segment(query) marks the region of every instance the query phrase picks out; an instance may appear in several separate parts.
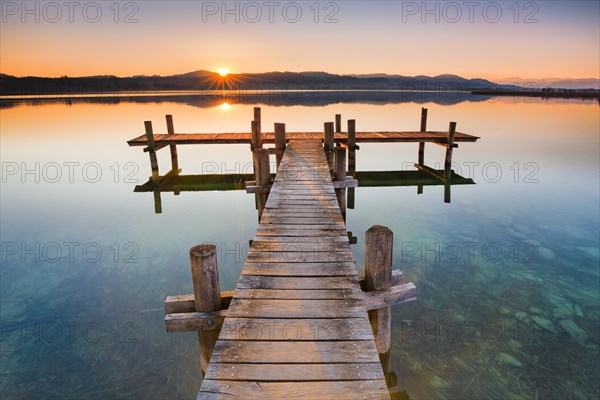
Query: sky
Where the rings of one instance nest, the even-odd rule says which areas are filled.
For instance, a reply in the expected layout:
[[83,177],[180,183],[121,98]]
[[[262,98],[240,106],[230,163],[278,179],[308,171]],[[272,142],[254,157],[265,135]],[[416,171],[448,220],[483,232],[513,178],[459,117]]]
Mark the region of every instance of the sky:
[[0,29],[0,73],[18,76],[171,75],[203,69],[214,70],[225,68],[237,73],[277,71],[323,71],[339,74],[359,74],[378,73],[433,76],[448,73],[470,78],[503,79],[509,77],[533,78],[598,78],[600,74],[600,6],[598,1],[338,1],[126,1],[2,1]]

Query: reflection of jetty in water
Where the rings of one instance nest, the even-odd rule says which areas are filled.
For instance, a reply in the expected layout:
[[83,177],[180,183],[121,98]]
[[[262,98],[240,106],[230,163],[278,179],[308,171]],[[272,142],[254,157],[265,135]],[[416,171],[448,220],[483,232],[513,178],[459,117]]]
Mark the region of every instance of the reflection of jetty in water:
[[[181,192],[218,191],[245,190],[245,182],[254,180],[254,174],[212,174],[190,175],[169,174],[160,177],[160,182],[157,186],[150,180],[144,184],[135,187],[134,192],[155,192],[155,211],[160,214],[162,209],[160,192],[171,192],[178,196]],[[445,185],[444,198],[450,201],[450,186],[455,185],[466,185],[475,184],[472,179],[463,177],[452,171],[452,175],[448,181],[443,176],[444,170],[431,170],[432,173],[420,170],[414,171],[355,171],[354,176],[350,170],[348,175],[353,175],[358,182],[359,187],[383,187],[416,186],[419,194],[423,193],[423,187]],[[348,188],[347,201],[348,208],[353,209],[355,188]]]

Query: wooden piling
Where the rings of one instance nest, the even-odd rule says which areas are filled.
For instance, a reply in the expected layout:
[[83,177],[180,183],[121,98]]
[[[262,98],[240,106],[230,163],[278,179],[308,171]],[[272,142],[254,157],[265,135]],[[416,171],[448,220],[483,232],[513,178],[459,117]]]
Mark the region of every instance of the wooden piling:
[[[379,225],[374,225],[366,231],[365,238],[365,289],[367,292],[372,291],[380,291],[389,289],[392,281],[392,263],[393,233],[389,228]],[[377,349],[379,354],[384,354],[389,351],[391,343],[391,311],[390,307],[385,307],[380,309],[369,311],[369,318],[374,335]]]
[[356,170],[356,127],[355,120],[353,119],[348,121],[348,169],[352,175],[353,175]]
[[336,133],[340,133],[342,132],[341,127],[341,114],[336,114],[335,117],[335,131]]
[[[339,146],[335,148],[335,177],[336,181],[346,181],[346,150],[343,146]],[[343,216],[345,217],[346,211],[346,188],[341,188],[335,190],[339,206]]]
[[[220,310],[221,306],[221,299],[217,260],[217,249],[215,244],[201,244],[190,249],[190,260],[194,292],[195,308],[197,312],[212,312]],[[204,328],[198,331],[198,336],[200,347],[200,358],[202,374],[204,377],[217,339],[220,331],[219,321],[208,319]]]
[[[421,118],[420,131],[421,132],[426,132],[427,123],[427,119],[428,109],[426,108],[422,108]],[[419,142],[418,160],[418,164],[420,165],[424,165],[424,160],[425,142]]]
[[261,108],[259,107],[254,107],[254,121],[256,121],[257,125],[256,129],[257,129],[259,136],[261,133]]
[[156,150],[153,133],[152,122],[150,121],[145,121],[145,130],[147,141],[148,150],[150,161],[152,173],[151,180],[156,183],[158,183],[160,178],[159,173],[158,161],[157,159]]
[[331,174],[333,175],[335,166],[334,165],[334,122],[325,122],[324,125],[324,148],[326,155]]
[[451,203],[451,182],[449,178],[444,184],[444,202],[447,203]]
[[[269,149],[256,149],[253,153],[253,159],[255,170],[256,185],[261,186],[267,186],[271,184],[271,179],[269,157]],[[268,197],[267,193],[256,193],[256,202],[259,221],[262,216]]]
[[449,127],[447,143],[445,161],[445,165],[444,170],[446,178],[450,179],[452,159],[452,155],[453,151],[455,134],[456,130],[456,122],[450,122]]
[[[171,163],[173,172],[174,171],[178,171],[179,167],[178,166],[178,158],[177,149],[176,145],[170,145]],[[171,135],[175,134],[173,120],[172,115],[166,115],[167,131],[168,134]]]
[[155,209],[155,214],[161,214],[162,212],[162,206],[161,193],[158,185],[155,185],[153,192],[154,205]]
[[286,148],[286,139],[285,124],[281,123],[274,123],[275,141],[275,149],[277,150],[276,159],[276,164],[277,168],[278,168],[283,157],[283,153]]
[[260,131],[260,124],[261,123],[255,120],[251,121],[251,150],[254,151],[254,150],[262,148],[262,139]]

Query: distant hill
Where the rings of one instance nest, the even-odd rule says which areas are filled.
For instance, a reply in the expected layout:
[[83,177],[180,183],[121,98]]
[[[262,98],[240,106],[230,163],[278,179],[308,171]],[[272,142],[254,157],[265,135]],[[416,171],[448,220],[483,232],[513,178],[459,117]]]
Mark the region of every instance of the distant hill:
[[514,77],[505,78],[497,81],[501,84],[518,85],[533,89],[551,88],[556,89],[593,89],[600,90],[600,79],[596,78],[570,79],[572,78],[555,78],[533,79]]
[[340,75],[317,71],[295,72],[277,72],[234,74],[223,77],[213,71],[199,70],[182,74],[167,76],[145,76],[119,77],[108,75],[99,76],[48,78],[40,77],[17,77],[1,74],[0,79],[0,95],[63,94],[129,92],[167,90],[219,90],[223,89],[238,90],[399,90],[430,91],[496,89],[516,89],[511,85],[500,85],[484,79],[466,79],[459,76],[446,74],[433,77],[425,76],[410,77],[399,75],[376,74],[362,75]]

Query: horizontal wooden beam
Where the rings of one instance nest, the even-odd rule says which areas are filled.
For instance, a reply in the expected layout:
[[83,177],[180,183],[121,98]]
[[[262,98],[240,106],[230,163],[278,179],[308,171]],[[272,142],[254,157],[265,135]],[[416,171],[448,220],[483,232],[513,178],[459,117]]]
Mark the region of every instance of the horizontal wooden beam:
[[[403,284],[403,275],[402,271],[398,270],[393,270],[392,273],[392,277],[390,282],[390,286],[398,286]],[[362,275],[359,275],[359,283],[362,291],[366,290],[365,289],[365,281],[364,274],[360,274]]]
[[390,287],[388,290],[379,291],[363,292],[364,301],[367,311],[369,311],[391,306],[407,302],[416,300],[416,286],[412,283],[408,283],[402,285]]
[[[251,132],[243,133],[190,133],[168,134],[153,134],[155,145],[170,144],[182,145],[195,144],[251,144]],[[385,132],[379,131],[377,132],[356,132],[356,142],[367,143],[398,142],[447,142],[448,131],[408,132]],[[286,140],[314,140],[323,139],[323,131],[317,132],[286,132]],[[479,137],[463,133],[455,132],[455,142],[476,142]],[[127,141],[129,146],[147,146],[146,134]],[[269,144],[275,143],[275,136],[273,132],[262,132],[262,144]],[[334,133],[334,141],[339,144],[348,142],[347,135],[342,133]],[[358,146],[353,149],[358,151]]]
[[354,188],[359,186],[357,180],[352,177],[347,177],[345,180],[333,181],[333,185],[335,189],[350,188]]
[[224,320],[227,314],[227,310],[220,310],[218,311],[205,313],[201,312],[176,313],[166,314],[165,317],[165,324],[166,332],[178,332],[201,331],[220,331]]
[[[450,146],[446,143],[438,142],[430,142],[433,144],[446,148],[447,148]],[[458,144],[456,143],[454,143],[452,147],[454,148],[458,148]]]
[[[191,313],[195,312],[194,294],[186,294],[184,295],[168,296],[165,301],[165,314],[182,313]],[[234,293],[234,291],[221,291],[221,309],[226,309],[228,308]]]
[[439,172],[436,170],[432,168],[425,165],[422,165],[415,163],[415,167],[420,170],[428,173],[432,176],[440,180],[441,182],[446,183],[448,182],[447,178],[444,176],[443,172]]
[[[248,184],[250,182],[246,182],[246,186],[245,187],[246,193],[270,193],[270,192],[272,185],[263,185],[265,186]],[[254,182],[256,181],[251,181]]]
[[[154,150],[155,151],[157,151],[169,145],[168,143],[164,143],[166,144],[161,144],[155,145]],[[144,152],[148,152],[152,149],[149,147],[144,147],[143,150]]]

